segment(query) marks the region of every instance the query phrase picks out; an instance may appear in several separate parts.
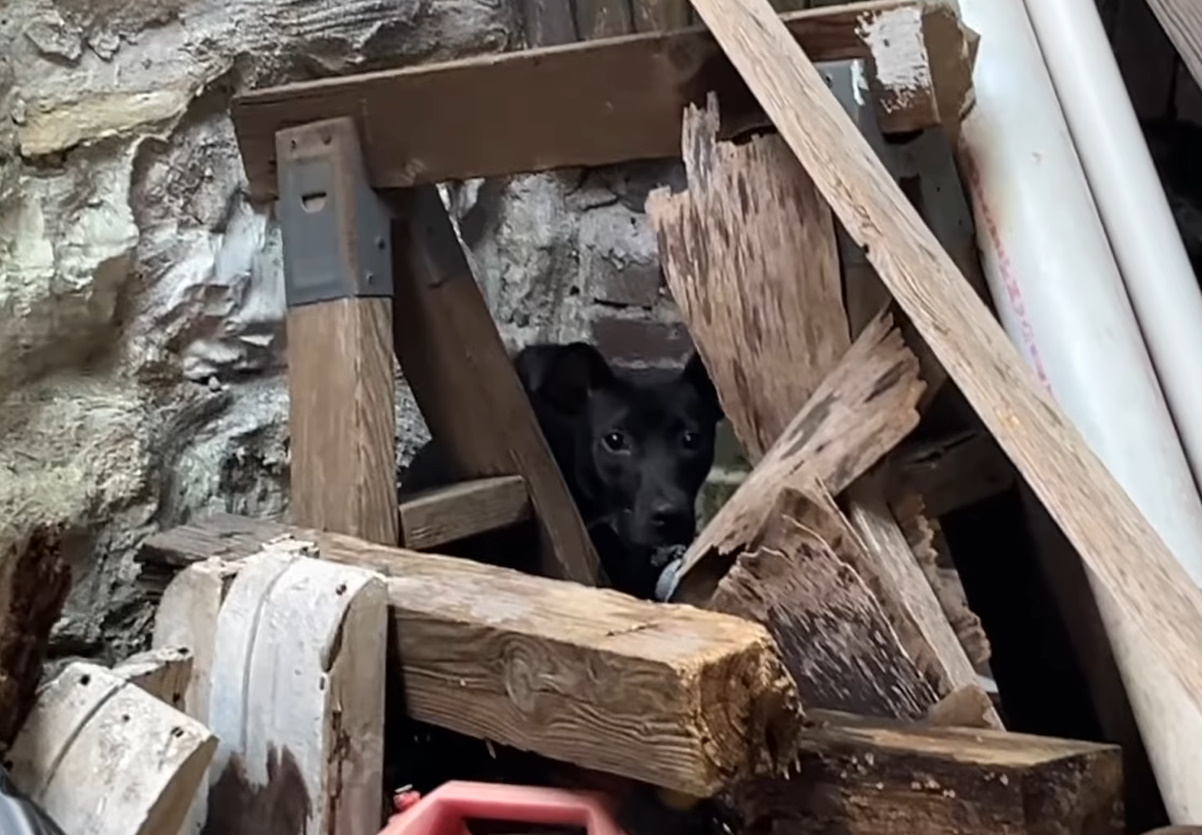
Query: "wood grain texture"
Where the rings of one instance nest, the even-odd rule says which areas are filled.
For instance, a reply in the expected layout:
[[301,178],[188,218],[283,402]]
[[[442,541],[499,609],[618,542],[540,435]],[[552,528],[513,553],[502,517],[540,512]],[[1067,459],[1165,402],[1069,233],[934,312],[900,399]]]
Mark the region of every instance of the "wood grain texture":
[[543,573],[593,586],[605,580],[598,557],[556,463],[546,442],[435,186],[422,186],[394,194],[397,219],[393,231],[395,298],[392,328],[396,355],[430,431],[462,478],[522,475],[539,525]]
[[299,524],[356,535],[376,542],[398,542],[395,448],[395,367],[391,349],[391,300],[387,298],[347,298],[290,309],[287,319],[292,520]]
[[71,586],[70,570],[62,554],[62,531],[40,525],[18,536],[4,524],[0,524],[0,629],[0,754],[11,743],[34,703],[52,627],[58,620]]
[[1202,6],[1192,0],[1146,0],[1149,6],[1173,43],[1195,81],[1202,86]]
[[828,207],[790,151],[777,136],[762,136],[740,145],[717,141],[720,121],[716,96],[711,95],[705,111],[690,108],[685,117],[682,144],[689,189],[674,195],[667,187],[654,190],[647,199],[647,215],[658,239],[661,261],[668,285],[718,391],[724,411],[751,463],[758,462],[850,346],[833,224]]
[[783,770],[793,759],[803,719],[794,684],[784,670],[774,643],[763,627],[742,619],[688,607],[653,604],[614,592],[546,579],[459,559],[374,545],[354,538],[255,520],[218,517],[216,524],[187,526],[157,535],[154,551],[179,565],[205,559],[217,551],[235,560],[282,536],[313,543],[323,559],[367,568],[390,576],[390,604],[403,676],[409,714],[415,719],[592,768],[657,784],[696,796],[707,796],[741,778]]
[[989,726],[1002,729],[1002,721],[977,683],[976,671],[929,580],[887,503],[877,481],[861,479],[849,489],[848,515],[868,554],[872,555],[874,565],[886,590],[884,594],[903,610],[902,616],[915,631],[914,645],[930,651],[929,667],[938,681],[938,691],[941,699],[963,691],[975,691],[976,703],[986,705],[982,716]]
[[869,257],[885,284],[985,423],[1072,542],[1092,574],[1197,703],[1202,695],[1202,668],[1196,648],[1202,644],[1202,593],[1054,402],[1034,378],[1006,336],[846,117],[815,68],[764,0],[692,0],[696,8],[854,239],[868,249]]
[[833,495],[837,495],[872,466],[918,424],[915,406],[924,386],[917,376],[917,362],[886,314],[870,324],[796,415],[742,484],[705,527],[687,552],[679,594],[684,601],[705,601],[721,573],[696,570],[706,562],[736,553],[754,538],[771,509],[776,494],[784,486],[819,482]]
[[739,808],[745,812],[745,832],[779,835],[893,835],[900,832],[927,835],[1117,835],[1124,831],[1121,804],[1122,774],[1118,747],[1007,733],[993,730],[904,726],[815,711],[811,716],[821,724],[807,732],[796,775],[787,780],[759,780],[744,785],[738,794]]
[[38,700],[6,758],[13,782],[66,832],[75,835],[161,835],[178,831],[218,743],[208,728],[104,667],[76,661],[39,692]]
[[907,639],[893,625],[893,612],[886,611],[877,594],[879,585],[854,537],[829,497],[816,498],[821,486],[811,483],[805,492],[791,487],[780,491],[761,526],[707,602],[706,607],[765,623],[774,636],[806,706],[840,710],[864,715],[920,721],[940,697],[935,680],[907,650]]
[[[709,91],[716,91],[732,124],[763,123],[762,111],[704,27],[665,33],[648,33],[271,88],[238,96],[233,106],[235,125],[253,199],[266,200],[276,196],[275,134],[280,128],[342,116],[355,118],[373,187],[384,188],[575,166],[596,166],[629,160],[674,157],[679,153],[681,121],[684,104],[702,102]],[[873,23],[888,14],[892,25],[908,26],[915,38],[946,9],[914,0],[879,0],[842,7],[798,12],[785,16],[785,25],[814,61],[869,57]],[[961,83],[923,69],[929,58],[921,44],[877,38],[878,59],[906,66],[914,78],[888,93],[882,107],[885,131],[898,121],[907,129],[938,124],[937,85]],[[396,119],[397,112],[422,113],[422,119]],[[437,106],[452,100],[455,108]]]
[[507,526],[530,518],[531,504],[524,479],[517,475],[477,479],[427,491],[410,496],[399,505],[402,546],[416,550],[431,550],[443,544]]

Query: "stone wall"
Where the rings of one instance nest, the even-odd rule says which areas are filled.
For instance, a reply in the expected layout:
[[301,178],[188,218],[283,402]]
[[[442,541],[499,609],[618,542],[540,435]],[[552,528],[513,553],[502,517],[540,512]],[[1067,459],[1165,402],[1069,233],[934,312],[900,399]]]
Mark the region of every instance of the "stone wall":
[[[235,90],[356,70],[521,47],[508,0],[9,0],[0,7],[0,524],[20,528],[39,519],[75,525],[71,557],[76,584],[55,640],[58,653],[112,656],[127,652],[143,635],[151,612],[137,588],[132,554],[144,535],[208,508],[262,515],[285,511],[288,461],[281,345],[283,306],[279,233],[269,213],[249,203],[228,112]],[[452,188],[453,204],[487,298],[510,348],[535,340],[593,339],[614,359],[635,364],[679,361],[689,346],[660,280],[654,242],[641,211],[647,190],[681,175],[675,163],[650,163],[460,184]],[[400,468],[426,436],[420,415],[400,380],[398,422]]]

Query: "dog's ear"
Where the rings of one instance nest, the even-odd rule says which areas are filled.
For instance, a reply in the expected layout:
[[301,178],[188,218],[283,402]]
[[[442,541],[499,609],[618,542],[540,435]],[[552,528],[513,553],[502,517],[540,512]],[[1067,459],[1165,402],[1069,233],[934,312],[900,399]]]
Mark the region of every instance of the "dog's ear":
[[524,349],[515,360],[519,375],[528,393],[566,414],[576,414],[582,409],[590,392],[606,387],[614,381],[613,372],[604,357],[592,346],[581,341],[565,345],[536,345]]
[[702,401],[709,415],[716,424],[723,416],[723,410],[713,383],[699,353],[694,350],[681,373],[681,380],[694,389]]

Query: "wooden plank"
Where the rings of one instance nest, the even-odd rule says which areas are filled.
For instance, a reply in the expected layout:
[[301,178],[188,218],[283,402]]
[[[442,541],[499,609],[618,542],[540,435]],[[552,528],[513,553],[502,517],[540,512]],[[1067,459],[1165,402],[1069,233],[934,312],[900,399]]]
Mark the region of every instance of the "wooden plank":
[[395,291],[394,344],[403,372],[433,436],[457,470],[456,478],[465,479],[519,474],[524,478],[540,530],[542,569],[548,575],[596,586],[603,577],[598,557],[539,425],[453,228],[435,186],[422,186],[395,194],[397,219],[393,232]]
[[907,651],[906,644],[876,593],[880,586],[867,568],[865,555],[849,530],[842,529],[837,509],[816,483],[802,490],[790,486],[778,491],[762,523],[703,605],[764,623],[775,637],[805,705],[873,716],[919,721],[941,697],[934,680]]
[[37,703],[7,755],[13,782],[66,832],[79,835],[161,835],[178,831],[216,747],[217,740],[207,728],[106,668],[76,661],[39,693]]
[[797,770],[791,778],[748,783],[737,793],[738,807],[744,814],[745,831],[792,833],[799,835],[884,835],[891,833],[943,835],[1118,835],[1123,832],[1121,762],[1119,748],[987,730],[904,726],[815,711],[810,716],[820,724],[807,732]]
[[769,451],[691,545],[687,553],[678,597],[685,602],[704,602],[722,573],[704,567],[707,562],[722,567],[722,557],[735,553],[752,541],[771,511],[775,496],[782,486],[819,482],[835,496],[871,467],[918,424],[915,405],[924,386],[917,376],[917,363],[886,314],[870,324],[785,429]]
[[[372,569],[390,576],[389,595],[409,714],[415,719],[574,763],[671,788],[695,796],[707,796],[745,776],[779,772],[792,761],[802,718],[794,685],[781,666],[775,645],[763,627],[741,619],[687,607],[653,604],[610,591],[536,577],[469,561],[381,546],[335,534],[242,520],[237,549],[245,551],[279,537],[282,531],[301,542],[313,541],[322,559]],[[190,526],[157,535],[155,549],[180,564],[202,559],[218,549],[233,557],[226,526]]]
[[1150,650],[1175,674],[1196,705],[1202,695],[1202,666],[1196,650],[1202,643],[1202,590],[1198,589],[1074,427],[1030,373],[1018,353],[842,111],[819,74],[764,0],[691,0],[854,239],[867,248],[870,260],[902,308],[1081,555],[1101,590],[1111,595],[1132,626],[1147,639]]
[[1147,0],[1148,5],[1154,13],[1172,42],[1197,83],[1202,87],[1202,6],[1191,0]]
[[356,835],[374,832],[383,806],[380,777],[383,764],[387,599],[383,579],[375,572],[305,556],[304,549],[269,545],[243,562],[217,617],[209,722],[220,741],[214,763],[205,831],[244,835],[281,828],[285,831]]
[[[175,576],[166,587],[156,610],[152,634],[152,647],[157,649],[175,646],[188,646],[192,660],[181,704],[176,707],[206,726],[209,718],[209,704],[214,663],[215,641],[218,613],[237,570],[235,565],[214,557],[189,566]],[[180,835],[200,835],[206,821],[210,780],[208,767],[179,831]]]
[[[835,230],[825,202],[779,136],[762,137],[740,145],[717,141],[719,118],[716,98],[711,95],[706,111],[686,113],[682,144],[689,189],[674,195],[662,188],[648,199],[648,214],[660,242],[665,275],[718,390],[724,409],[752,464],[758,463],[850,347],[848,318],[843,305]],[[849,505],[857,532],[820,487],[805,486],[818,503],[787,491],[808,481],[790,468],[776,472],[782,482],[763,481],[761,501],[770,505],[777,490],[776,508],[708,603],[725,611],[761,619],[777,637],[806,704],[909,718],[924,715],[934,701],[960,687],[976,686],[975,674],[904,537],[875,489],[860,488]],[[1000,720],[990,708],[990,719],[1000,728]]]
[[34,703],[51,630],[60,615],[71,586],[70,571],[62,555],[62,531],[38,525],[21,535],[14,535],[12,530],[0,525],[0,621],[0,755],[13,740]]
[[[704,27],[665,33],[650,33],[283,86],[239,95],[233,105],[235,125],[253,198],[265,200],[276,197],[275,132],[285,127],[342,116],[356,119],[373,187],[384,188],[575,166],[604,165],[628,160],[677,156],[683,107],[716,90],[732,125],[763,122],[761,111]],[[908,129],[939,123],[938,89],[942,84],[959,89],[970,83],[971,66],[934,67],[921,36],[925,28],[950,15],[956,33],[961,32],[953,12],[942,5],[911,0],[881,0],[835,8],[803,11],[786,16],[786,26],[815,61],[875,56],[876,66],[892,68],[895,77],[881,89],[885,131],[898,121]],[[422,119],[396,119],[396,113],[422,113]],[[454,109],[436,106],[452,100]]]
[[915,644],[933,654],[929,662],[939,680],[939,696],[948,697],[955,693],[984,705],[983,718],[988,725],[1000,729],[1003,723],[978,683],[973,665],[932,587],[891,510],[882,497],[884,493],[876,481],[862,479],[849,489],[848,516],[882,576],[882,582],[921,638]]
[[416,550],[431,550],[443,544],[507,526],[528,519],[531,513],[531,506],[525,482],[521,476],[499,476],[464,482],[415,494],[400,504],[401,545]]
[[724,412],[750,461],[757,463],[851,345],[842,300],[839,261],[831,213],[810,179],[778,136],[762,136],[740,145],[718,141],[719,113],[711,95],[710,107],[685,121],[682,139],[688,189],[673,195],[668,187],[655,189],[647,199],[647,216],[657,235],[664,276],[718,392]]

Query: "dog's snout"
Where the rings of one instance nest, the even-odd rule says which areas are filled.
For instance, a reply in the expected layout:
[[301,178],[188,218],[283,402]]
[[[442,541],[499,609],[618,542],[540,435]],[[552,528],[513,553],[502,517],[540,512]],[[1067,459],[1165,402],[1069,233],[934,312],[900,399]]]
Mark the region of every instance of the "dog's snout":
[[691,539],[693,535],[694,521],[692,509],[687,505],[677,501],[661,500],[652,505],[651,521],[660,537],[667,541],[674,542],[685,542]]

